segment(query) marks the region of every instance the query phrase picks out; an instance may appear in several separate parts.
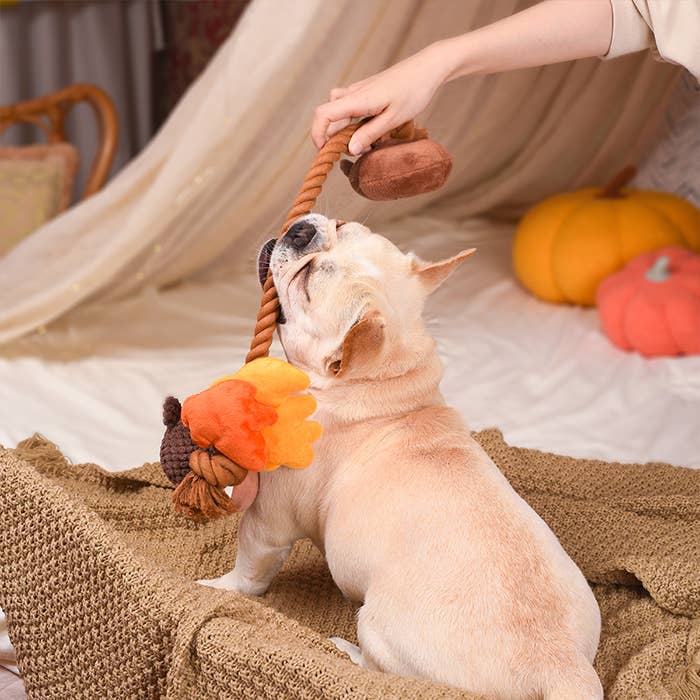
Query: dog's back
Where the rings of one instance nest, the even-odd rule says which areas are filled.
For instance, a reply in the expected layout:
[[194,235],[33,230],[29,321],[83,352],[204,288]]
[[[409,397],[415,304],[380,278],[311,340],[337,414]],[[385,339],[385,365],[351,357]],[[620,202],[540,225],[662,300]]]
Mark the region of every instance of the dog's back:
[[[472,440],[456,411],[439,405],[377,424],[359,442],[353,430],[330,438],[339,457],[326,479],[326,507],[321,513],[324,550],[334,579],[346,595],[364,603],[358,618],[358,636],[366,665],[387,671],[430,678],[498,697],[530,697],[567,682],[560,676],[563,668],[579,679],[573,686],[594,688],[590,693],[570,697],[601,698],[599,682],[590,664],[597,648],[600,625],[598,607],[585,580],[546,525],[516,493],[483,450]],[[519,695],[502,695],[518,688]]]

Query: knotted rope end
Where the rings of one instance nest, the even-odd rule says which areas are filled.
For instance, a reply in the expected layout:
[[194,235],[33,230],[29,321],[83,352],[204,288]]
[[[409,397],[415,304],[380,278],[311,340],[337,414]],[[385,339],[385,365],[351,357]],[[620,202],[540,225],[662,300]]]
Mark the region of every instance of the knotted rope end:
[[172,495],[173,506],[176,511],[197,522],[203,522],[232,514],[237,510],[235,505],[231,499],[221,487],[213,485],[194,471],[189,471],[176,488]]

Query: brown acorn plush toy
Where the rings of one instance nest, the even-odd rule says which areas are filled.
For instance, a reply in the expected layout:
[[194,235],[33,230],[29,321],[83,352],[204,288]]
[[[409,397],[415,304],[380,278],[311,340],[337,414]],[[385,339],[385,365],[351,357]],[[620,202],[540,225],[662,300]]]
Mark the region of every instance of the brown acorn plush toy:
[[416,127],[410,122],[392,131],[389,135],[372,146],[371,150],[354,161],[342,160],[339,165],[357,193],[371,200],[382,201],[410,197],[436,190],[443,186],[449,175],[452,167],[452,161],[450,155],[444,147],[427,137],[427,130]]
[[160,452],[160,459],[162,467],[169,480],[176,485],[180,483],[190,470],[189,462],[191,454],[201,448],[192,440],[189,429],[181,422],[181,405],[179,400],[172,396],[168,396],[163,405],[163,422],[166,427],[165,433],[161,443]]

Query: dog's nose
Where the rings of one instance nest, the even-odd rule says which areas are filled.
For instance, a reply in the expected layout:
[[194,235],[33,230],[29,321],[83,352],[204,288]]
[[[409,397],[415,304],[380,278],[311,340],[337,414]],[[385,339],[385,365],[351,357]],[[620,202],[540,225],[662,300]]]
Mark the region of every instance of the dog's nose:
[[312,240],[316,232],[316,227],[311,223],[307,221],[299,221],[290,227],[285,236],[289,241],[292,247],[297,250],[300,250],[306,247]]

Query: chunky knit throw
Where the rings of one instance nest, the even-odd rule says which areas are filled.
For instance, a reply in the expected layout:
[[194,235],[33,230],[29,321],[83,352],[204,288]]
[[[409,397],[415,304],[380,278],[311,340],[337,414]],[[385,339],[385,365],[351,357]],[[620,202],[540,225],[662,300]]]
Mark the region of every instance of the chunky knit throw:
[[[173,512],[169,499],[173,486],[156,463],[114,475],[91,464],[69,465],[55,446],[37,435],[14,449],[0,449],[0,607],[5,611],[29,697],[44,700],[75,698],[378,698],[474,698],[458,690],[423,681],[367,671],[355,666],[326,639],[333,635],[355,641],[355,609],[336,589],[320,554],[306,541],[299,543],[265,597],[256,599],[197,586],[194,579],[217,576],[233,567],[237,516],[198,525]],[[545,519],[591,583],[603,615],[603,632],[595,665],[610,700],[700,700],[700,472],[661,464],[627,465],[563,457],[507,446],[498,431],[488,430],[474,435],[521,494]]]

